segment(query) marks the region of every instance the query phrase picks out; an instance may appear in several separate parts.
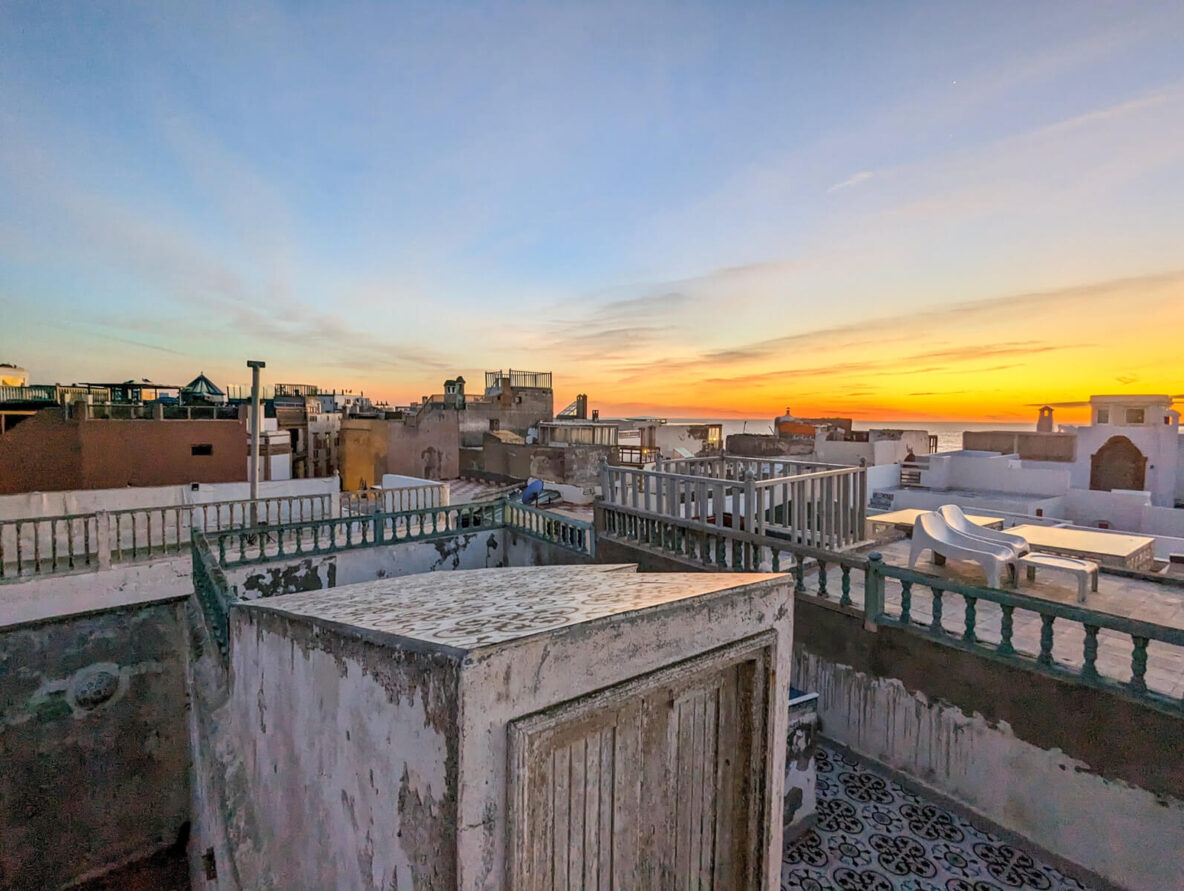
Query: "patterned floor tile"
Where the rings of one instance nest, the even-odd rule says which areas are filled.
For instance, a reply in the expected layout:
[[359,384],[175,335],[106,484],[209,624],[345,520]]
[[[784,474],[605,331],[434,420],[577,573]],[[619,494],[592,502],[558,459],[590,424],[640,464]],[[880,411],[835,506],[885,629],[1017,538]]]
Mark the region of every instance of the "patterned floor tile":
[[783,850],[782,889],[810,891],[1005,891],[1009,889],[1037,889],[1041,891],[1085,891],[1085,886],[1025,852],[980,829],[963,818],[907,790],[842,752],[822,745],[817,754],[817,825]]

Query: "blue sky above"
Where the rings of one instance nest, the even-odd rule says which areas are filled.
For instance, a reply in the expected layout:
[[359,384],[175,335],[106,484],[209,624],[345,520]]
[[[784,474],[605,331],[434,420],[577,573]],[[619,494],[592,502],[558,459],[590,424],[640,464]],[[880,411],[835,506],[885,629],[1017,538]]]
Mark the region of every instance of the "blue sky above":
[[[27,366],[38,380],[185,378],[203,369],[224,384],[246,380],[245,359],[266,358],[272,378],[354,386],[390,399],[414,399],[454,373],[501,367],[551,367],[563,383],[610,404],[727,408],[734,392],[701,381],[793,367],[790,351],[752,346],[807,335],[847,352],[852,323],[892,338],[931,337],[930,351],[974,350],[980,333],[956,321],[959,306],[1184,270],[1184,4],[1170,3],[427,4],[63,4],[5,3],[0,14],[0,359]],[[936,334],[915,334],[917,312],[956,312]],[[1148,386],[1169,372],[1151,367],[1113,371]],[[1132,335],[1154,337],[1163,319]]]

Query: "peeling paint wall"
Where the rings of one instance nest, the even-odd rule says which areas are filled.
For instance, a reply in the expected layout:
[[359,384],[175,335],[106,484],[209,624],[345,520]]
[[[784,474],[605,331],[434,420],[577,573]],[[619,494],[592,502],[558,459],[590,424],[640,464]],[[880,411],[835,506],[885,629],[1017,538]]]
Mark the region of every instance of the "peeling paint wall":
[[[969,715],[947,702],[929,700],[923,693],[911,692],[897,679],[870,676],[848,666],[833,664],[799,648],[795,653],[794,684],[818,692],[824,734],[855,751],[898,770],[1061,857],[1093,871],[1122,887],[1159,891],[1180,886],[1181,854],[1184,849],[1184,801],[1099,776],[1090,766],[1056,749],[1042,749],[1017,737],[1006,722],[990,723],[979,712]],[[1109,743],[1119,747],[1123,741],[1115,738]]]
[[[458,886],[469,891],[494,891],[505,888],[508,753],[506,727],[511,720],[686,660],[771,627],[779,632],[769,694],[784,702],[788,699],[790,650],[793,633],[792,593],[788,584],[778,582],[685,601],[667,610],[650,610],[612,617],[611,622],[592,623],[523,638],[512,646],[478,649],[465,657],[461,707],[460,870]],[[781,709],[770,729],[770,762],[767,767],[775,776],[772,801],[767,802],[769,850],[781,851],[781,801],[785,754],[786,710]],[[779,887],[780,858],[766,860],[768,887]]]
[[244,606],[232,610],[233,663],[230,705],[236,716],[245,781],[253,804],[254,838],[278,888],[455,889],[456,883],[457,664],[438,654],[416,653],[371,642],[346,629],[329,632],[282,615]]
[[51,888],[146,855],[176,842],[189,818],[188,751],[185,729],[184,640],[183,604],[174,602],[139,605],[5,629],[0,634],[0,761],[5,776],[0,786],[0,886],[7,888]]

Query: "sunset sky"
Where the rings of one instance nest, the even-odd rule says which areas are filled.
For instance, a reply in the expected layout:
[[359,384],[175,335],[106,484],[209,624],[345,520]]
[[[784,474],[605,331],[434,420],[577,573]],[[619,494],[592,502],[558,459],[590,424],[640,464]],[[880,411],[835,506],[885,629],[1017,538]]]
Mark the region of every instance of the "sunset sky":
[[1081,402],[1092,393],[1184,393],[1184,2],[711,4],[61,3],[12,1],[0,5],[0,360],[28,367],[35,382],[144,378],[182,384],[202,370],[222,385],[248,382],[247,358],[267,360],[266,380],[355,388],[400,403],[440,390],[443,378],[508,367],[554,371],[558,408],[582,391],[606,413],[762,417],[783,411],[900,420],[1033,420],[1032,404]]

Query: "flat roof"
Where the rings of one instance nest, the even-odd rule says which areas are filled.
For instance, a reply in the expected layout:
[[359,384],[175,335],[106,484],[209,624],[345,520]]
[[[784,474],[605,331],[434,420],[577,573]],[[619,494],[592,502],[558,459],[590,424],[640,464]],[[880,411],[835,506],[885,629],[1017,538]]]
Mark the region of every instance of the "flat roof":
[[494,645],[611,616],[658,607],[681,600],[769,581],[787,581],[785,574],[757,573],[636,573],[634,564],[600,564],[592,565],[501,568],[424,573],[242,603],[237,607],[281,613],[316,624],[329,624],[398,637],[462,651]]

